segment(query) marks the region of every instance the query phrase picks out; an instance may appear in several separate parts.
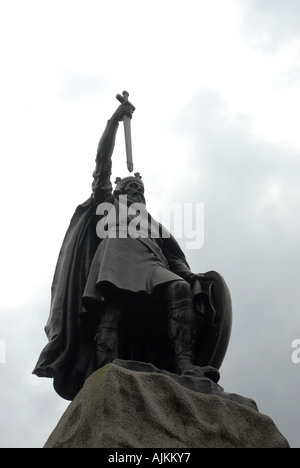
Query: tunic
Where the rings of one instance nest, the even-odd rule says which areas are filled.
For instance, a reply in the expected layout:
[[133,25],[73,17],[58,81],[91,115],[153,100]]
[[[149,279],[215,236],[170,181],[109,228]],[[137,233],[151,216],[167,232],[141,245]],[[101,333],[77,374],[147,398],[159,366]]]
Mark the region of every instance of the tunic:
[[[140,226],[140,230],[134,232],[128,228],[130,222],[134,221],[134,216],[127,216],[126,223],[122,223],[118,222],[111,226],[107,235],[100,243],[94,256],[83,296],[83,304],[87,305],[95,301],[101,301],[103,296],[106,296],[108,291],[112,290],[112,285],[120,290],[138,293],[144,292],[151,295],[156,286],[178,280],[183,281],[182,278],[170,270],[169,264],[167,259],[163,252],[163,244],[161,236],[159,234],[158,223],[154,221],[144,207],[143,214],[139,214]],[[119,203],[116,199],[114,204],[118,207]],[[115,211],[118,215],[119,210]],[[134,234],[139,237],[133,237]]]

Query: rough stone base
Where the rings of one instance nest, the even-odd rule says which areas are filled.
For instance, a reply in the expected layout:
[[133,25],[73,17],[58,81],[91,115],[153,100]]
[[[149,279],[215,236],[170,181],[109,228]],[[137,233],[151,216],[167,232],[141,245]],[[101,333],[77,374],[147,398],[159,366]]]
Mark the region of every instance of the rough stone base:
[[269,417],[260,413],[248,405],[240,404],[218,395],[201,393],[188,389],[169,376],[162,373],[134,371],[113,363],[98,370],[87,379],[82,389],[70,404],[45,445],[45,448],[211,448],[288,448],[289,444]]

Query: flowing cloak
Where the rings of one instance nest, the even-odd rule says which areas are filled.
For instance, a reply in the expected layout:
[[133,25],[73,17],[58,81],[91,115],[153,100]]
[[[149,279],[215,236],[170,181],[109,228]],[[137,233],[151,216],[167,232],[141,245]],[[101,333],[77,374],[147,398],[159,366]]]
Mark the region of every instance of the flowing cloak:
[[82,311],[81,296],[93,257],[99,241],[96,236],[93,214],[94,209],[92,197],[84,203],[78,206],[72,218],[61,247],[54,275],[51,291],[51,302],[49,318],[45,327],[45,331],[49,342],[42,351],[33,373],[40,377],[50,377],[54,379],[54,387],[58,394],[67,399],[73,399],[85,380],[90,352],[92,344],[89,340],[89,332],[82,327],[80,316]]

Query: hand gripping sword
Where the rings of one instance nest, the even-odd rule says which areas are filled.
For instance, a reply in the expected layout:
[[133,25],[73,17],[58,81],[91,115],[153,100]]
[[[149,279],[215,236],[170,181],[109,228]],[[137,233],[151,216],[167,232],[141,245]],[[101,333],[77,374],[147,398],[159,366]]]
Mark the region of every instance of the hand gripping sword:
[[[132,147],[131,136],[131,119],[128,115],[124,115],[123,120],[124,127],[125,141],[126,151],[127,167],[129,172],[133,171]],[[117,93],[116,97],[121,103],[125,103],[126,102],[131,108],[133,112],[135,110],[135,108],[128,100],[129,93],[127,91],[123,91],[122,95],[118,94]]]

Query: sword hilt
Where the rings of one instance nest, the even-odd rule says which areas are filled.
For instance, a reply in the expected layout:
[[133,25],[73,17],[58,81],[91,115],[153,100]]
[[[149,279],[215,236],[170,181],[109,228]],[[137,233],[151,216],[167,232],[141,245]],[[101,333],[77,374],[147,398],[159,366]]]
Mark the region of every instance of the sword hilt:
[[126,103],[131,106],[132,112],[136,109],[135,108],[132,103],[131,104],[128,100],[129,94],[127,91],[123,91],[122,95],[118,94],[117,93],[116,97],[122,104],[125,103]]

